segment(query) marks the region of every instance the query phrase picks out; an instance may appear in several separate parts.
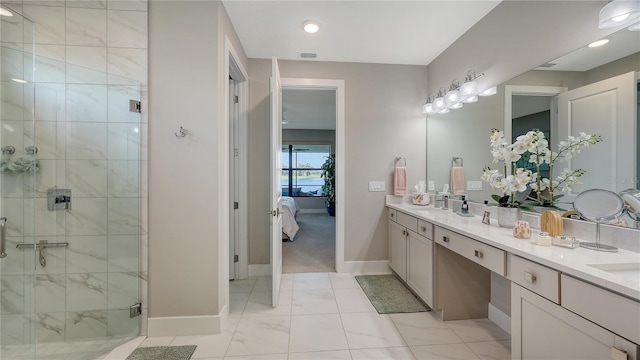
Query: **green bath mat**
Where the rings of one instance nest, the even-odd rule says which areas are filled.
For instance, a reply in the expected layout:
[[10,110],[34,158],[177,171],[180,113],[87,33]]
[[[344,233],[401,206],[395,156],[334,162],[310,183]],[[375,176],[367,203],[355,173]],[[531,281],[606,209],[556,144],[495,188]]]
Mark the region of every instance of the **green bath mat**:
[[355,277],[365,293],[379,314],[402,313],[424,312],[432,310],[426,305],[414,294],[394,275],[362,275]]
[[189,360],[193,354],[196,348],[196,345],[186,345],[184,346],[167,346],[145,347],[136,348],[136,350],[128,356],[126,360]]

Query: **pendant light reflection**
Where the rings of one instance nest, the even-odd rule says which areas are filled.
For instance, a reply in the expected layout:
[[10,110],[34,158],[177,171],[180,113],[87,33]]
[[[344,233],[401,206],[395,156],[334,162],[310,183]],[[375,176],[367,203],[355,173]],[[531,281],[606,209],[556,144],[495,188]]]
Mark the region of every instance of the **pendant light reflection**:
[[630,24],[640,17],[640,0],[611,0],[599,11],[599,22],[598,26],[600,29],[611,28]]

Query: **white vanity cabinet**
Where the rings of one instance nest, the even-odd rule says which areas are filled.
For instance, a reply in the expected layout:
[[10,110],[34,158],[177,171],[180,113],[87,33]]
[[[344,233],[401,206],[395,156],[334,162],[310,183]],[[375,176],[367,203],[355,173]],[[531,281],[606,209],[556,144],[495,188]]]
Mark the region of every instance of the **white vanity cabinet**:
[[393,221],[389,221],[389,265],[391,268],[402,280],[406,282],[407,274],[407,237],[408,233],[405,227]]
[[512,359],[638,359],[639,348],[637,344],[640,328],[640,303],[634,301],[574,278],[562,274],[558,271],[510,254],[508,264],[508,271],[511,284]]
[[[638,360],[638,345],[556,304],[517,284],[512,282],[511,297],[512,359],[619,359]],[[628,319],[633,322],[638,319]],[[607,304],[600,305],[606,308]]]
[[418,228],[419,234],[409,230],[407,256],[407,283],[420,298],[430,306],[433,306],[433,249],[434,245],[432,239],[433,225],[419,220]]
[[401,212],[389,208],[389,266],[422,300],[431,307],[433,303],[433,225]]

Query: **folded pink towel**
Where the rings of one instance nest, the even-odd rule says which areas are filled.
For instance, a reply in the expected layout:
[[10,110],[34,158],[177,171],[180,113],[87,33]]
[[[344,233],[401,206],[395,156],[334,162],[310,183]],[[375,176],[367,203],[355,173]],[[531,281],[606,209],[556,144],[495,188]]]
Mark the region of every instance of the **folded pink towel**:
[[394,172],[394,195],[406,195],[407,185],[407,176],[406,167],[395,167]]
[[464,171],[463,167],[455,166],[451,168],[451,177],[450,181],[451,189],[454,195],[460,195],[464,194],[465,189],[464,182]]

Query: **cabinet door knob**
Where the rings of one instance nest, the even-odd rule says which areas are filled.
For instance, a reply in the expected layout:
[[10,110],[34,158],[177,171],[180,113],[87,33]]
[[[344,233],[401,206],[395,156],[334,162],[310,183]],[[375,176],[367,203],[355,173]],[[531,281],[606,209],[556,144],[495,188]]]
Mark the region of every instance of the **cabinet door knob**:
[[448,243],[449,243],[450,240],[449,237],[445,236],[443,236],[443,242]]
[[475,250],[475,256],[481,259],[483,258],[483,252],[479,250]]
[[536,283],[537,278],[536,277],[533,273],[528,272],[524,272],[524,277],[525,281],[526,281],[532,284]]
[[426,226],[422,226],[421,229],[422,232],[426,232]]
[[394,217],[394,213],[392,213],[391,212],[390,217]]

